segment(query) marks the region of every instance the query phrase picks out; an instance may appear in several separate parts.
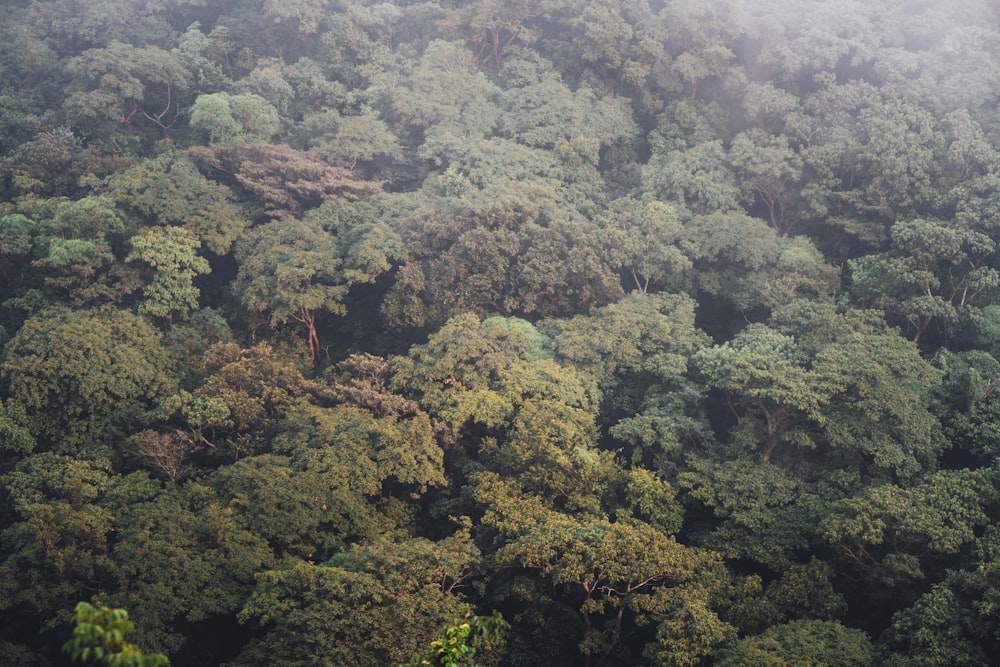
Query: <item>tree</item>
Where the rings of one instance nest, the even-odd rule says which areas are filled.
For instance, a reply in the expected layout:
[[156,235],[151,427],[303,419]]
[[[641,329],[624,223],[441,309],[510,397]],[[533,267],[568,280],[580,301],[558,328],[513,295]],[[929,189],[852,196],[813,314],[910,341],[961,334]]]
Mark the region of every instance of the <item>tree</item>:
[[931,323],[936,320],[944,330],[953,329],[976,302],[988,297],[1000,288],[1000,273],[988,264],[996,249],[996,242],[985,233],[967,224],[964,218],[949,223],[931,219],[914,219],[895,223],[891,231],[891,249],[885,253],[858,258],[849,262],[855,294],[866,303],[884,308],[887,312],[902,317],[913,332],[913,342],[918,342]]
[[4,288],[12,293],[16,286],[23,283],[26,278],[22,272],[26,269],[27,261],[33,246],[32,231],[32,220],[17,212],[0,217],[0,263],[0,278],[3,282]]
[[820,527],[823,540],[834,547],[849,566],[867,581],[888,587],[905,586],[928,576],[927,569],[935,562],[953,556],[974,539],[977,531],[990,521],[983,506],[992,496],[991,475],[985,471],[943,470],[926,476],[917,483],[906,487],[891,485],[871,486],[856,497],[843,499]]
[[314,363],[318,363],[322,353],[316,325],[316,311],[324,311],[340,315],[346,312],[343,303],[349,284],[340,275],[334,238],[314,219],[287,218],[257,227],[237,247],[237,258],[240,268],[233,290],[250,310],[269,313],[272,327],[293,319],[305,326],[310,354]]
[[188,153],[222,178],[237,184],[259,200],[268,216],[274,218],[286,216],[300,217],[304,211],[332,198],[362,199],[378,192],[381,188],[380,184],[359,179],[352,170],[324,162],[308,152],[298,150],[283,144],[241,143],[234,144],[218,144],[208,147],[197,146],[188,149]]
[[482,323],[472,315],[453,318],[424,345],[412,348],[408,357],[392,359],[393,385],[411,395],[441,426],[442,434],[452,442],[461,445],[465,455],[481,462],[485,467],[517,479],[524,488],[546,498],[547,502],[589,511],[599,503],[600,490],[606,485],[613,469],[612,456],[595,451],[596,389],[588,376],[546,358],[525,359],[526,341],[514,327],[505,326],[500,318]]
[[319,157],[334,164],[342,164],[352,169],[359,167],[363,173],[383,173],[379,167],[391,167],[393,161],[398,160],[401,154],[401,147],[398,138],[383,119],[371,112],[354,115],[343,115],[329,111],[306,118],[302,124],[306,140],[313,153]]
[[913,605],[896,613],[881,639],[883,664],[894,666],[915,665],[926,667],[949,665],[970,665],[988,663],[990,659],[983,646],[983,640],[969,632],[969,628],[977,626],[976,611],[963,607],[960,598],[949,585],[937,585],[918,599]]
[[25,193],[31,192],[43,196],[78,196],[80,191],[79,180],[83,174],[98,167],[91,152],[85,150],[81,139],[69,126],[61,126],[37,132],[33,138],[18,145],[0,162],[0,171],[17,191]]
[[0,457],[23,455],[29,454],[35,448],[35,441],[27,425],[27,415],[22,407],[12,402],[0,402],[0,453]]
[[430,665],[434,667],[459,667],[463,665],[470,667],[478,667],[478,663],[473,660],[482,644],[488,649],[491,644],[501,643],[511,627],[496,610],[491,616],[474,616],[469,608],[463,617],[455,619],[444,629],[442,638],[434,640],[426,653],[408,663],[402,663],[395,667],[420,667],[424,665]]
[[648,2],[589,3],[572,0],[557,0],[543,3],[542,37],[538,41],[537,51],[554,61],[555,68],[569,80],[589,80],[599,84],[606,90],[619,94],[643,88],[649,75],[661,69],[665,59],[662,45],[664,36],[653,21]]
[[500,544],[494,555],[497,567],[521,570],[529,580],[561,602],[579,610],[578,648],[584,665],[609,665],[625,635],[634,631],[631,626],[656,626],[658,643],[645,649],[664,658],[670,665],[695,665],[732,631],[707,608],[709,582],[721,564],[716,554],[694,550],[684,546],[645,523],[610,522],[598,516],[574,516],[546,509],[539,499],[518,493],[495,475],[484,475],[476,490],[476,498],[489,507],[482,522],[498,531]]
[[211,181],[200,174],[194,162],[187,154],[175,151],[168,151],[154,158],[143,160],[115,174],[109,179],[108,192],[120,206],[133,213],[141,215],[151,224],[165,226],[182,226],[208,250],[218,255],[227,255],[235,241],[250,224],[249,213],[237,201],[232,189]]
[[169,660],[162,654],[145,655],[137,646],[124,640],[124,635],[134,629],[134,625],[128,618],[128,613],[123,609],[112,609],[105,607],[97,607],[85,602],[79,602],[74,611],[74,619],[75,625],[71,639],[63,646],[63,650],[75,661],[126,667],[160,667],[169,664]]
[[478,68],[475,56],[459,44],[433,39],[427,46],[419,62],[404,85],[395,89],[391,98],[392,108],[403,126],[409,125],[422,129],[422,139],[416,148],[417,155],[439,167],[445,167],[467,155],[477,142],[490,136],[500,116],[495,100],[498,90]]
[[30,318],[5,347],[0,375],[13,403],[26,411],[28,426],[44,448],[67,452],[83,447],[93,451],[111,442],[114,434],[151,418],[148,413],[176,387],[173,361],[161,344],[160,334],[145,320],[127,312],[51,309]]
[[91,48],[68,62],[67,69],[74,77],[75,89],[65,100],[66,114],[85,136],[94,136],[119,153],[129,147],[119,143],[135,137],[120,133],[123,128],[131,128],[134,121],[145,120],[160,130],[161,136],[165,136],[180,114],[180,100],[191,84],[190,74],[176,55],[155,46],[138,47],[115,41],[102,48]]
[[266,18],[291,30],[293,35],[302,40],[317,33],[324,17],[328,12],[329,0],[295,0],[291,2],[280,2],[276,0],[264,0],[263,12]]
[[376,416],[359,406],[343,405],[331,408],[301,407],[291,412],[280,425],[273,443],[273,452],[249,456],[215,473],[214,483],[232,499],[231,504],[255,533],[268,540],[275,552],[320,561],[358,539],[371,538],[410,520],[412,503],[431,487],[444,487],[443,452],[434,437],[434,431],[426,413]]
[[826,262],[823,256],[810,240],[804,237],[782,238],[763,221],[739,212],[695,216],[683,225],[679,246],[693,265],[693,292],[697,295],[713,296],[721,299],[731,307],[744,312],[786,304],[798,298],[828,299],[837,293],[840,283],[840,271]]
[[700,413],[701,398],[698,391],[686,378],[690,356],[709,342],[705,334],[695,327],[695,302],[684,296],[663,293],[649,294],[636,291],[616,302],[595,310],[590,315],[577,315],[569,319],[543,321],[539,326],[551,336],[556,358],[595,378],[601,394],[601,422],[610,425],[609,431],[614,437],[633,445],[632,458],[639,461],[648,451],[672,460],[688,443],[707,435],[708,427]]
[[262,343],[244,349],[235,343],[223,341],[212,345],[197,364],[197,368],[205,374],[203,381],[190,392],[182,390],[165,399],[159,412],[161,417],[183,425],[194,440],[205,445],[209,451],[228,456],[235,460],[248,454],[268,450],[280,421],[295,407],[331,393],[319,383],[308,380],[302,375],[301,359],[279,354],[269,345]]
[[708,140],[692,146],[662,154],[654,149],[654,153],[649,162],[644,168],[644,190],[658,199],[669,201],[677,201],[696,214],[708,214],[737,210],[739,203],[739,187],[735,175],[727,164],[725,151],[721,140]]
[[750,325],[733,340],[722,345],[700,351],[694,361],[710,386],[729,391],[735,390],[751,404],[762,419],[762,447],[761,460],[765,463],[769,462],[776,449],[783,441],[791,440],[804,447],[815,447],[807,431],[795,431],[795,427],[805,422],[817,422],[821,425],[825,421],[824,408],[839,388],[836,384],[813,369],[806,367],[805,360],[792,338],[762,325]]
[[707,509],[716,519],[707,526],[696,528],[693,536],[695,543],[716,551],[729,559],[746,559],[763,565],[775,571],[784,571],[810,551],[817,526],[827,511],[828,499],[805,480],[783,467],[745,458],[734,458],[720,461],[702,455],[689,457],[684,471],[678,476],[677,485],[686,494],[686,505],[693,514]]
[[231,95],[227,93],[200,94],[191,108],[189,122],[192,128],[207,132],[211,143],[233,144],[240,141],[251,142],[267,142],[277,133],[280,123],[278,112],[266,99],[254,94],[245,94]]
[[201,245],[186,229],[175,227],[151,228],[132,238],[132,249],[125,261],[141,261],[155,268],[152,281],[143,291],[144,300],[138,305],[138,312],[172,320],[175,313],[182,319],[186,318],[190,311],[197,308],[200,292],[193,282],[196,275],[210,273],[209,262],[195,254]]
[[729,151],[729,159],[735,170],[738,178],[750,192],[743,194],[750,208],[757,200],[764,205],[770,223],[779,233],[787,234],[796,221],[786,219],[786,203],[791,194],[788,190],[793,189],[801,180],[803,164],[800,157],[784,135],[774,135],[756,128],[739,133],[732,141]]
[[[989,661],[989,657],[996,649],[996,584],[998,572],[998,532],[994,526],[987,526],[973,544],[970,560],[959,568],[949,568],[947,575],[908,606],[897,610],[888,626],[879,639],[880,660],[894,667],[905,664],[926,665],[971,665]],[[949,559],[949,565],[955,565],[954,559]]]
[[[731,342],[698,352],[695,362],[709,385],[731,392],[729,406],[740,420],[739,427],[743,446],[761,450],[762,461],[771,461],[783,442],[805,449],[823,447],[826,454],[867,474],[909,479],[932,464],[944,445],[940,424],[930,410],[929,390],[940,378],[936,370],[920,356],[918,350],[869,311],[850,311],[839,315],[828,305],[801,302],[776,311],[774,327],[750,325]],[[739,404],[754,406],[752,413],[741,412]]]
[[335,245],[335,257],[330,260],[331,264],[339,262],[337,274],[346,285],[369,284],[389,274],[407,254],[399,230],[400,219],[410,213],[415,205],[406,195],[378,194],[361,201],[331,200],[305,214],[306,221],[319,226],[330,234]]
[[654,201],[642,203],[626,199],[616,201],[598,223],[602,232],[602,242],[609,256],[608,263],[632,279],[627,286],[644,293],[671,284],[677,275],[692,269],[691,262],[678,247],[682,230],[676,211],[666,204]]
[[503,2],[496,0],[480,0],[465,7],[452,9],[448,13],[442,27],[447,31],[466,37],[472,46],[478,47],[478,57],[481,63],[490,63],[495,70],[501,69],[506,53],[516,44],[530,44],[537,35],[538,31],[530,25],[539,12],[539,8],[524,0],[516,2]]
[[450,619],[460,615],[465,604],[463,590],[471,578],[480,557],[466,530],[461,530],[437,543],[421,538],[382,539],[357,546],[319,565],[300,563],[288,569],[262,573],[257,589],[239,615],[243,622],[255,620],[267,629],[261,641],[249,645],[236,662],[243,665],[268,665],[277,660],[290,666],[325,664],[351,664],[374,667],[397,663],[418,652],[429,637]]
[[659,16],[665,27],[667,42],[674,56],[671,68],[686,90],[690,101],[694,102],[706,94],[705,87],[709,84],[723,85],[741,81],[744,76],[734,51],[737,41],[744,33],[745,27],[737,18],[742,14],[733,3],[728,2],[709,6],[686,2],[667,5]]
[[[932,470],[945,445],[940,423],[931,410],[929,391],[940,381],[939,371],[921,357],[916,346],[885,325],[883,319],[868,311],[849,311],[835,320],[834,338],[830,343],[817,350],[813,366],[819,373],[840,386],[840,390],[824,411],[827,417],[823,433],[833,448],[873,476],[906,480],[914,479],[921,471]],[[829,315],[829,309],[819,308],[813,329],[820,345],[826,335],[820,321]],[[801,340],[808,340],[801,329],[797,332]],[[795,331],[794,325],[787,330]]]
[[0,477],[7,496],[5,512],[11,518],[2,532],[3,564],[0,568],[0,590],[7,591],[0,606],[5,612],[31,615],[37,627],[50,628],[65,621],[67,609],[82,597],[103,589],[112,581],[114,565],[110,550],[115,518],[113,512],[101,502],[114,482],[109,470],[109,461],[95,456],[85,459],[44,452],[26,456]]
[[98,599],[105,604],[130,608],[138,625],[137,638],[143,645],[175,655],[191,637],[190,627],[232,617],[245,602],[253,589],[255,574],[275,565],[276,555],[264,536],[259,534],[239,515],[229,497],[200,480],[166,485],[141,472],[119,477],[98,503],[114,517],[110,556],[114,563],[112,578],[99,590]]
[[932,200],[935,180],[940,170],[937,156],[941,154],[944,141],[930,112],[908,99],[890,95],[860,112],[859,121],[864,143],[859,155],[862,178],[858,187],[844,192],[843,197],[861,212],[880,216],[884,219],[902,215],[907,217],[920,215]]
[[51,301],[66,303],[81,307],[118,303],[137,288],[134,274],[119,262],[115,250],[126,240],[130,227],[128,219],[107,195],[96,195],[74,200],[63,198],[42,199],[34,197],[22,198],[6,222],[13,227],[10,239],[14,250],[24,249],[26,243],[30,243],[33,271],[23,270],[21,287],[42,290]]
[[868,635],[861,630],[847,627],[835,621],[800,620],[770,627],[760,635],[745,638],[723,650],[717,664],[727,667],[752,664],[778,667],[795,664],[820,664],[832,667],[861,667],[872,664],[875,657],[874,647]]
[[[996,391],[1000,383],[1000,362],[991,354],[982,350],[973,350],[962,352],[952,352],[942,349],[935,361],[937,366],[946,373],[937,392],[945,433],[954,450],[963,452],[984,464],[995,456],[993,433],[998,425],[998,406]],[[995,306],[987,306],[984,310],[984,318],[979,322],[982,328],[987,328]]]
[[481,192],[457,174],[447,173],[440,178],[443,186],[454,177],[461,196],[449,197],[419,209],[401,225],[400,236],[409,251],[381,308],[391,326],[439,327],[449,318],[469,311],[481,316],[551,316],[573,314],[591,305],[604,305],[621,295],[620,282],[600,255],[588,223],[561,213],[549,200],[534,198],[514,181],[500,180]]

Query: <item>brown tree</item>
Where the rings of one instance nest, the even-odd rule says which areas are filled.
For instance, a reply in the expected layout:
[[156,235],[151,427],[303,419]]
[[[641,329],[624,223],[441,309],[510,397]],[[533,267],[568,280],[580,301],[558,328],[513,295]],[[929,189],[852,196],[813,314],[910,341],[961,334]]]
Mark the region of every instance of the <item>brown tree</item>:
[[352,170],[324,162],[308,152],[298,150],[282,144],[239,143],[234,145],[218,144],[206,147],[198,146],[189,149],[189,154],[223,180],[238,184],[260,201],[269,217],[278,218],[290,215],[300,217],[305,210],[316,207],[325,200],[341,198],[359,200],[379,192],[382,184],[357,178]]

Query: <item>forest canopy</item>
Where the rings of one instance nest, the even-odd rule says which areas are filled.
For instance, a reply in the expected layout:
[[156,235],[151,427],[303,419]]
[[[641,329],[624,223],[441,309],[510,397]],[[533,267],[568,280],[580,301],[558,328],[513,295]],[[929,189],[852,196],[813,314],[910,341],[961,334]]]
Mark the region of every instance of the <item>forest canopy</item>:
[[0,664],[58,666],[101,645],[87,628],[126,628],[110,645],[162,663],[232,667],[419,664],[447,644],[469,664],[526,666],[985,665],[1000,651],[1000,493],[1000,14],[989,0],[408,0],[14,0],[0,17]]

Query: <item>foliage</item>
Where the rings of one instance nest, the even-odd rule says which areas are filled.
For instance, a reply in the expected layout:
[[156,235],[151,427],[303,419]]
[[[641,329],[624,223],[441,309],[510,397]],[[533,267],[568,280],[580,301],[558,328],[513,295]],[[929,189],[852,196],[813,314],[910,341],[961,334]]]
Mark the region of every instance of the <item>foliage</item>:
[[243,621],[255,619],[271,628],[257,646],[251,646],[237,662],[245,665],[272,664],[276,660],[289,665],[352,663],[371,666],[397,663],[416,652],[449,619],[461,615],[464,596],[460,591],[470,576],[479,555],[466,532],[461,531],[437,543],[421,538],[384,539],[357,546],[321,565],[298,563],[285,570],[262,573],[257,588],[240,615]]
[[198,306],[199,292],[193,283],[195,276],[210,272],[209,262],[194,254],[201,244],[186,230],[174,227],[154,228],[132,238],[132,252],[126,257],[126,261],[139,260],[155,268],[151,283],[143,290],[144,299],[138,306],[138,313],[168,318],[175,312],[183,319]]
[[444,630],[442,638],[434,640],[426,653],[408,663],[400,663],[399,667],[421,667],[425,665],[436,667],[477,667],[477,663],[473,660],[481,644],[487,645],[501,641],[511,627],[496,610],[491,616],[474,616],[469,608],[464,617],[453,620]]
[[78,599],[131,610],[135,641],[185,664],[392,664],[426,652],[431,640],[472,648],[479,609],[502,612],[511,632],[462,659],[487,665],[982,664],[997,653],[997,456],[1000,452],[1000,124],[1000,14],[991,2],[755,0],[348,1],[344,0],[11,0],[0,19],[0,663],[62,664],[56,630]]
[[158,667],[170,664],[168,660],[163,654],[144,655],[135,645],[125,641],[124,635],[133,629],[133,625],[124,609],[110,609],[106,607],[95,607],[85,602],[79,602],[74,611],[75,625],[72,638],[66,642],[63,649],[75,661],[79,660],[85,663],[108,665],[112,667]]
[[301,216],[304,210],[318,205],[328,198],[344,197],[350,199],[361,199],[379,191],[379,184],[357,178],[349,168],[331,165],[305,152],[280,144],[252,143],[242,141],[235,144],[217,144],[207,147],[193,146],[188,152],[195,159],[201,162],[213,173],[223,175],[223,181],[234,182],[253,195],[271,218],[278,218],[286,215]]
[[162,346],[159,332],[143,320],[127,312],[90,312],[81,310],[53,309],[29,319],[6,346],[0,373],[13,402],[26,412],[28,429],[48,446],[65,451],[81,446],[93,448],[107,442],[112,433],[130,421],[144,420],[144,410],[150,410],[176,386],[172,359]]
[[739,665],[771,665],[778,666],[798,664],[818,664],[847,667],[859,667],[872,664],[874,653],[870,639],[863,631],[846,627],[834,621],[793,621],[786,624],[773,626],[760,635],[743,639],[724,652],[719,664],[729,667]]

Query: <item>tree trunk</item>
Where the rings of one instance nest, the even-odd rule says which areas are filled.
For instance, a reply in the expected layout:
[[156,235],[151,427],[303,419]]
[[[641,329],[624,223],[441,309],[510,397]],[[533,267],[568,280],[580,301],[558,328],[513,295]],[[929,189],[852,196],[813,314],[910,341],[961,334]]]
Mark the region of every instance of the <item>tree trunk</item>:
[[308,335],[308,341],[311,357],[314,365],[319,362],[321,350],[319,340],[315,325],[315,316],[313,311],[304,306],[300,310],[300,315],[296,318],[300,321],[307,327]]

